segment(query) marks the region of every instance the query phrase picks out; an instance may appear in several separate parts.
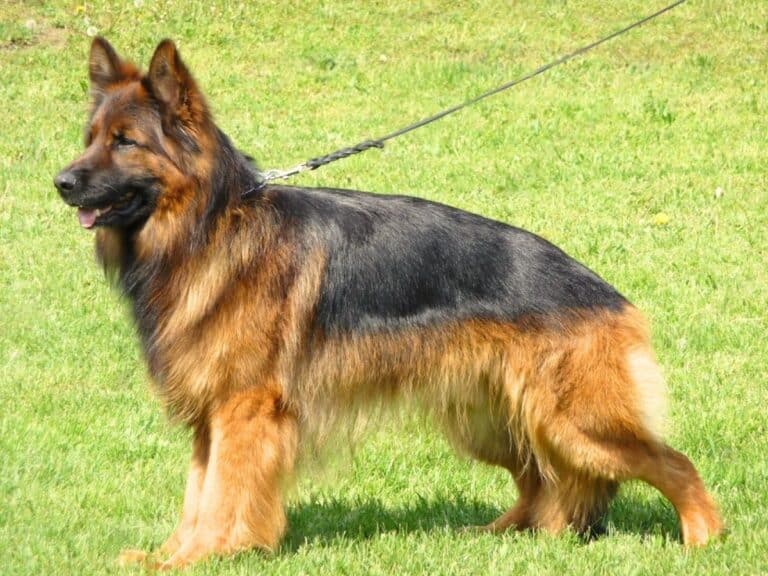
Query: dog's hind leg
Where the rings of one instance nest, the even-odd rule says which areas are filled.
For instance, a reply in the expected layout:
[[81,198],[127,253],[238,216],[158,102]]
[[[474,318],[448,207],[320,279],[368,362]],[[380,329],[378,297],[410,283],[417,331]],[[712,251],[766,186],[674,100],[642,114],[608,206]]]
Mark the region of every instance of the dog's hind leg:
[[658,489],[675,507],[680,521],[683,543],[688,546],[699,546],[722,533],[723,526],[717,509],[693,465],[687,457],[664,444],[643,439],[597,437],[560,425],[559,434],[568,448],[559,450],[558,457],[567,462],[567,468],[559,468],[557,480],[548,484],[531,507],[531,525],[552,532],[558,532],[569,526],[583,533],[597,522],[613,496],[620,481],[635,479],[643,480]]
[[618,482],[596,478],[569,471],[559,470],[557,479],[553,480],[547,479],[543,484],[535,499],[530,503],[528,510],[528,519],[530,528],[542,529],[552,533],[558,533],[567,528],[573,529],[580,534],[586,534],[596,529],[618,487]]
[[674,506],[679,516],[683,541],[687,546],[698,546],[706,544],[709,539],[722,533],[723,525],[717,508],[706,490],[694,466],[686,456],[662,443],[649,452],[641,468],[637,467],[636,476],[658,489]]
[[286,522],[281,493],[282,483],[293,467],[297,441],[297,429],[295,417],[284,409],[279,392],[262,387],[237,394],[213,413],[210,422],[210,452],[194,527],[190,534],[185,534],[177,549],[161,568],[174,568],[183,566],[213,554],[224,555],[251,548],[274,550],[285,530]]
[[553,480],[542,476],[534,461],[520,474],[515,477],[518,493],[518,499],[512,507],[498,518],[480,529],[490,532],[497,533],[507,530],[543,529],[556,534],[569,526],[580,533],[584,533],[595,528],[616,491],[618,483],[559,471],[557,479]]
[[484,526],[479,528],[480,530],[495,533],[499,533],[508,529],[525,530],[532,526],[532,507],[539,496],[542,486],[542,480],[533,462],[522,473],[518,473],[514,470],[509,470],[513,475],[518,491],[518,499],[512,507],[495,520]]
[[599,515],[609,500],[616,483],[626,480],[640,479],[656,487],[675,507],[679,516],[683,541],[687,545],[702,545],[723,531],[720,516],[695,469],[688,458],[664,444],[660,435],[663,412],[663,380],[642,332],[636,329],[637,321],[630,320],[605,324],[575,341],[543,372],[538,416],[532,419],[536,424],[529,429],[537,459],[548,461],[554,473],[548,498],[537,504],[535,525],[557,532],[564,522],[582,530]]
[[500,391],[501,386],[493,386],[493,379],[480,381],[486,385],[476,387],[470,401],[462,405],[456,404],[443,412],[443,426],[452,444],[460,451],[482,462],[507,469],[512,476],[518,489],[518,498],[515,504],[498,518],[485,525],[465,527],[467,531],[499,533],[511,528],[525,531],[529,526],[529,509],[541,486],[540,474],[533,457],[516,445],[516,434],[510,427],[510,419],[506,411],[508,405]]
[[[515,434],[510,430],[504,418],[500,418],[488,404],[488,408],[474,412],[474,417],[467,421],[475,425],[455,424],[447,426],[452,440],[460,449],[479,461],[506,469],[511,475],[517,487],[518,497],[513,506],[493,521],[483,526],[470,526],[467,530],[484,532],[499,533],[508,529],[523,530],[531,527],[532,506],[541,493],[543,480],[534,457],[518,449],[514,441]],[[478,417],[479,413],[492,415],[486,419]],[[458,419],[461,422],[467,419]]]

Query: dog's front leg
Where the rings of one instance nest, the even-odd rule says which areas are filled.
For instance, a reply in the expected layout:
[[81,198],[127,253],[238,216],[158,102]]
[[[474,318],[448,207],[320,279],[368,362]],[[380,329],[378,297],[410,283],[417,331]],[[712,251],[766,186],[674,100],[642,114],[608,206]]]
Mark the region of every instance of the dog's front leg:
[[196,525],[210,451],[210,437],[208,423],[196,427],[194,431],[191,460],[187,480],[181,517],[178,527],[158,551],[166,557],[175,553],[182,543],[190,537]]
[[157,555],[166,558],[174,553],[186,539],[190,537],[197,523],[197,518],[210,452],[210,440],[209,427],[207,422],[195,427],[192,446],[192,453],[185,491],[181,517],[179,524],[173,533],[159,549],[156,553],[148,553],[142,550],[127,549],[122,551],[119,557],[119,564],[124,565],[140,563],[151,565],[157,563]]
[[214,412],[210,422],[210,448],[202,488],[193,521],[185,523],[184,518],[176,534],[179,543],[168,541],[177,548],[172,555],[160,568],[179,568],[213,554],[224,555],[255,547],[270,550],[276,547],[285,530],[286,521],[282,500],[282,483],[293,467],[297,441],[296,418],[285,409],[280,392],[273,387],[261,387],[236,394]]

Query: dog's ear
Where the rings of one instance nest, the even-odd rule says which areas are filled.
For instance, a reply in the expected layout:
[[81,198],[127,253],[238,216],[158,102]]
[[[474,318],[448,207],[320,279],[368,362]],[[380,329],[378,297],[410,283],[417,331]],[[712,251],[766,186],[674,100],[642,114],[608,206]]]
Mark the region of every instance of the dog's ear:
[[186,125],[199,123],[208,116],[205,102],[191,74],[181,59],[174,43],[169,40],[163,40],[157,47],[151,61],[148,74],[146,78],[146,86],[163,108],[165,113],[169,113]]
[[123,61],[117,54],[113,47],[103,37],[95,37],[92,43],[89,60],[90,91],[94,108],[98,105],[110,86],[128,80],[138,79],[139,75],[137,68],[131,63]]

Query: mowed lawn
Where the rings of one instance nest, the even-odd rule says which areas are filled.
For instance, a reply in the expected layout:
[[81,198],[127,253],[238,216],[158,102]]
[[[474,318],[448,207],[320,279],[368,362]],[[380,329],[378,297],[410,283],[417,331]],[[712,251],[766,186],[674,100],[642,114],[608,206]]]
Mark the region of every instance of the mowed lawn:
[[[638,484],[625,485],[606,518],[607,535],[586,544],[571,534],[555,537],[533,534],[479,535],[460,531],[461,526],[489,522],[517,497],[507,473],[458,457],[429,422],[415,416],[375,422],[352,450],[344,437],[331,442],[323,461],[306,463],[289,495],[290,528],[282,547],[272,556],[252,552],[195,566],[189,574],[768,574],[768,176],[768,4],[761,1],[693,1],[568,65],[376,150],[295,179],[294,183],[411,194],[446,203],[532,230],[554,242],[601,274],[648,314],[670,389],[669,442],[690,456],[722,508],[729,535],[700,551],[681,548],[675,511],[657,492]],[[87,56],[92,33],[104,34],[120,52],[145,66],[158,40],[173,37],[207,95],[222,128],[265,168],[281,167],[381,134],[501,83],[660,7],[662,2],[553,1],[391,2],[57,1],[0,2],[0,547],[0,571],[3,575],[141,573],[141,568],[119,569],[115,559],[122,548],[154,548],[169,535],[178,516],[189,451],[188,432],[168,422],[150,388],[126,307],[93,262],[91,233],[82,231],[51,185],[53,175],[80,152],[87,104]]]

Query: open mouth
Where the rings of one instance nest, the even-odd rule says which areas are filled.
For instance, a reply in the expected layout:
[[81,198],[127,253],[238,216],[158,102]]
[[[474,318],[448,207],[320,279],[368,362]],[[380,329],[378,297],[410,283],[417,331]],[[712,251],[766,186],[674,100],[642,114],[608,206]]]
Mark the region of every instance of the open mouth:
[[84,228],[89,229],[98,224],[103,224],[109,221],[111,216],[127,212],[133,209],[140,199],[135,192],[129,191],[124,194],[115,202],[109,205],[100,207],[90,207],[78,206],[78,218],[80,225]]

